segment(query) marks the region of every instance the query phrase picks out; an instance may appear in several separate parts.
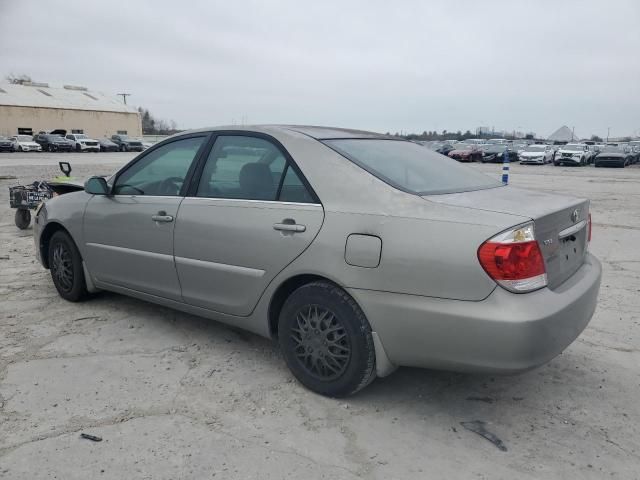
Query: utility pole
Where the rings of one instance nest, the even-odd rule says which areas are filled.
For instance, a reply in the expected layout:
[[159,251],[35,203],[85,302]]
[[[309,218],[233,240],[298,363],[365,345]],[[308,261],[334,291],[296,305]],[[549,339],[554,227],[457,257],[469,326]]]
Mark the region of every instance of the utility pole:
[[608,143],[609,141],[610,131],[610,127],[608,127],[607,130],[607,138],[606,142]]
[[126,97],[132,95],[128,93],[119,93],[116,95],[121,96],[122,96],[123,100],[123,102],[125,105],[127,104]]

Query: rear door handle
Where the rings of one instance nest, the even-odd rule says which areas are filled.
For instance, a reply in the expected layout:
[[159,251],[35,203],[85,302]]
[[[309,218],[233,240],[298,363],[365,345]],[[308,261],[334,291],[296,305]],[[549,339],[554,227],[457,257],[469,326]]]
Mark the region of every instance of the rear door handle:
[[164,223],[173,221],[174,217],[170,215],[167,215],[165,211],[159,211],[159,212],[151,217],[153,221],[158,222],[164,222]]
[[273,225],[274,229],[279,231],[294,232],[300,233],[306,231],[306,226],[304,225],[289,223],[277,223]]

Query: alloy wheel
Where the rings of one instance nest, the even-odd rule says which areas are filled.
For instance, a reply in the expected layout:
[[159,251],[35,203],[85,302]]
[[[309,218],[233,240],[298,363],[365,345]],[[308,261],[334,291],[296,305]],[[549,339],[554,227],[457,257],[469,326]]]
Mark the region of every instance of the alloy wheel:
[[343,325],[333,312],[321,305],[306,305],[297,312],[295,324],[298,328],[292,327],[290,337],[294,345],[293,351],[298,362],[308,374],[321,380],[328,381],[338,378],[345,372],[351,357],[351,346],[348,335]]
[[73,287],[73,267],[71,254],[67,247],[63,244],[59,243],[54,247],[51,269],[52,273],[58,284],[64,291],[69,292]]

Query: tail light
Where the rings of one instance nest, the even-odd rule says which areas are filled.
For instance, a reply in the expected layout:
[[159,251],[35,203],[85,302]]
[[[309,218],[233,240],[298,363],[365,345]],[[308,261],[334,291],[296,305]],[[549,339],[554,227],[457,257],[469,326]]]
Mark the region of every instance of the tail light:
[[534,235],[533,222],[502,233],[484,242],[478,249],[478,258],[481,265],[490,277],[507,290],[518,293],[528,292],[542,288],[547,285],[547,279],[544,258]]

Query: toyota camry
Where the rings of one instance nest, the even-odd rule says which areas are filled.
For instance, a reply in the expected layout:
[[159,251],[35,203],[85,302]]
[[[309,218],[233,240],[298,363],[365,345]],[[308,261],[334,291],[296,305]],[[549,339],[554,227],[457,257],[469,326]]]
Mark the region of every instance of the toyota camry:
[[112,291],[223,322],[277,340],[292,374],[309,389],[330,396],[348,396],[401,365],[462,371],[508,373],[525,371],[551,360],[572,343],[587,325],[595,309],[601,276],[600,262],[588,252],[592,226],[588,200],[506,186],[487,175],[409,141],[368,132],[322,127],[284,126],[232,127],[193,130],[170,137],[143,152],[109,178],[91,177],[83,190],[47,200],[37,212],[34,233],[37,255],[62,298],[77,302],[100,290]]

